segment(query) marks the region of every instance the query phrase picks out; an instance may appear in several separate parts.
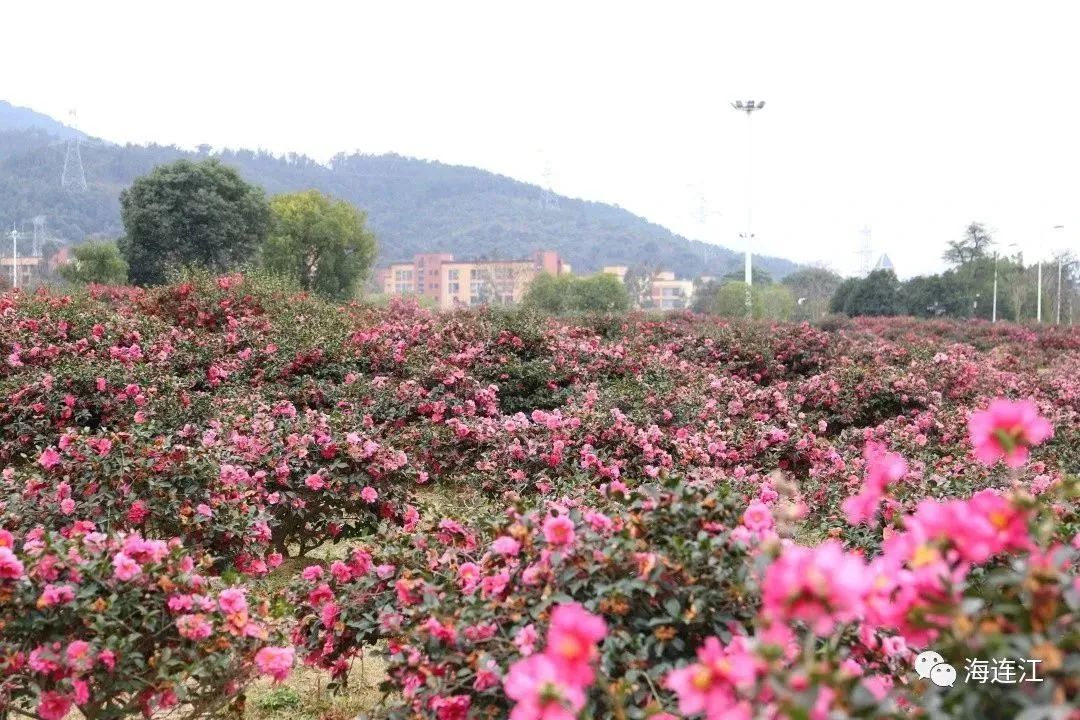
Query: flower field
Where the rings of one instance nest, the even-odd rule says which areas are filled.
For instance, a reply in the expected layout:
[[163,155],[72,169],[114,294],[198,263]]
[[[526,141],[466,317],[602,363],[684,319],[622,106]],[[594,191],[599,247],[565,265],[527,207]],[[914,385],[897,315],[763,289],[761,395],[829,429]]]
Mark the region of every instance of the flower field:
[[[349,694],[350,669],[363,658],[380,658],[380,698],[363,712],[385,718],[557,720],[580,718],[1080,717],[1080,329],[889,319],[838,320],[824,326],[734,323],[693,315],[548,318],[512,311],[431,312],[410,304],[338,306],[286,292],[265,278],[196,276],[155,290],[94,287],[80,294],[0,295],[0,716],[110,718],[241,714],[251,681],[285,683],[305,664],[333,691]],[[930,649],[958,671],[951,688],[916,675],[915,657]],[[1013,662],[1027,674],[980,683],[964,670],[975,659]]]

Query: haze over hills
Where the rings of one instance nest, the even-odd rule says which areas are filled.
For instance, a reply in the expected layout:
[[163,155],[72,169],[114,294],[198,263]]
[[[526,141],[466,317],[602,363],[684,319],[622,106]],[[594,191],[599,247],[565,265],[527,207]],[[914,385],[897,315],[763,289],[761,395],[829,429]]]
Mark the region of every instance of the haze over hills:
[[[517,258],[543,248],[555,249],[579,272],[593,271],[608,263],[669,269],[684,277],[725,274],[741,267],[741,255],[730,249],[687,239],[616,206],[547,194],[539,187],[479,169],[391,155],[339,154],[325,166],[301,155],[278,156],[249,150],[226,150],[212,155],[237,169],[249,181],[263,187],[268,195],[313,187],[346,200],[366,211],[379,240],[379,263],[408,259],[420,251],[447,251],[463,258]],[[50,232],[72,243],[90,236],[117,237],[122,231],[119,214],[119,191],[157,165],[185,157],[195,159],[211,155],[209,146],[192,152],[169,146],[84,144],[80,147],[88,186],[87,192],[68,192],[59,187],[65,147],[57,141],[79,132],[39,113],[0,102],[0,223],[28,225],[32,217],[45,214]],[[798,266],[782,258],[755,256],[758,265],[780,279]]]

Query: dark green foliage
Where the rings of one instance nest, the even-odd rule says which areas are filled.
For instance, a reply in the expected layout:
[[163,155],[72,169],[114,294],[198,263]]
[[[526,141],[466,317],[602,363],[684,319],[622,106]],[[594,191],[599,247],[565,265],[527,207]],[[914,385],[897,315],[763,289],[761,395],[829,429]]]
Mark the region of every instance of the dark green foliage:
[[902,308],[899,290],[900,286],[895,274],[890,270],[876,270],[858,282],[850,291],[844,304],[844,313],[851,316],[892,316],[901,314]]
[[623,312],[630,308],[630,296],[623,284],[614,275],[600,274],[585,278],[578,278],[567,275],[553,276],[547,273],[541,273],[530,285],[523,300],[525,306],[550,314],[559,314],[569,312]]
[[128,265],[122,256],[115,242],[88,242],[73,249],[73,261],[60,267],[59,274],[68,282],[84,284],[92,283],[114,285],[121,285],[127,283]]
[[133,283],[147,285],[163,283],[169,269],[185,266],[202,267],[217,272],[233,269],[250,260],[267,235],[270,219],[269,210],[262,190],[246,183],[234,169],[224,166],[214,158],[197,162],[183,160],[155,168],[151,173],[136,180],[120,197],[125,234],[119,247],[130,267],[130,277]]
[[829,312],[836,314],[844,313],[847,301],[852,292],[861,282],[860,278],[855,277],[844,279],[835,290],[829,303]]

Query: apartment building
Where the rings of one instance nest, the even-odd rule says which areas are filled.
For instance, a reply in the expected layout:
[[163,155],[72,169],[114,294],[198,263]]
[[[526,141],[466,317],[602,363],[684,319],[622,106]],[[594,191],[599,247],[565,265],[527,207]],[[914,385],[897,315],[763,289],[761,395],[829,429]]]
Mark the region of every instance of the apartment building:
[[384,293],[390,295],[417,295],[429,298],[441,308],[448,309],[488,304],[512,304],[520,301],[531,281],[542,271],[555,275],[571,273],[570,265],[561,259],[556,251],[538,251],[530,259],[512,260],[485,260],[457,261],[450,253],[433,253],[417,254],[410,263],[395,263],[378,272]]
[[651,302],[651,307],[655,309],[667,310],[682,309],[689,307],[692,301],[694,286],[692,280],[676,280],[674,273],[670,271],[661,271],[654,276],[648,291]]

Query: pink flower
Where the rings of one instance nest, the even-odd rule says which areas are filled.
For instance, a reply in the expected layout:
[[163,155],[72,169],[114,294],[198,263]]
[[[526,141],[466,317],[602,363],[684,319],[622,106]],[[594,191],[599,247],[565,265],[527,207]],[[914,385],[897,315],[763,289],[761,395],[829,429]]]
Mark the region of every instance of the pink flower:
[[481,572],[480,568],[476,563],[468,562],[460,565],[458,569],[458,581],[463,591],[469,594],[474,592],[481,579]]
[[75,640],[68,644],[65,650],[65,657],[68,665],[79,672],[84,672],[88,670],[92,667],[94,661],[94,657],[89,643],[82,640]]
[[352,568],[350,566],[339,560],[335,560],[331,565],[330,571],[338,583],[346,583],[352,578],[353,574]]
[[193,640],[203,640],[208,638],[212,633],[213,628],[212,623],[208,621],[204,615],[200,614],[188,614],[179,616],[176,620],[178,631],[181,636]]
[[520,629],[515,636],[513,641],[522,655],[527,656],[531,655],[535,650],[535,645],[538,639],[538,635],[534,624],[528,624]]
[[870,575],[861,557],[845,552],[838,542],[829,540],[813,548],[794,545],[786,547],[782,553],[767,569],[762,588],[762,613],[768,620],[786,623],[796,619],[806,622],[818,636],[830,633],[838,622],[853,621],[862,610],[864,596],[868,589]]
[[24,567],[21,561],[17,558],[9,547],[4,546],[0,546],[0,580],[9,579],[18,579],[22,577],[24,573]]
[[1025,464],[1029,457],[1031,447],[1039,444],[1053,436],[1053,427],[1047,419],[1041,416],[1035,403],[1030,399],[1013,402],[1003,398],[999,398],[992,401],[987,410],[974,413],[969,418],[968,427],[976,458],[985,465],[992,466],[1002,459],[1009,468],[1016,468]]
[[42,720],[63,720],[70,710],[72,705],[72,701],[69,697],[53,691],[43,691],[40,696],[37,712]]
[[510,715],[510,720],[575,720],[579,711],[585,706],[585,696],[583,688],[567,679],[563,673],[560,665],[545,655],[541,654],[519,660],[512,664],[503,682],[504,689],[508,697],[516,703]]
[[431,709],[435,711],[435,716],[437,720],[467,720],[469,715],[468,711],[471,706],[471,698],[467,695],[455,695],[446,697],[439,696],[432,698],[430,705]]
[[318,565],[311,565],[304,568],[301,574],[302,578],[307,581],[314,582],[323,576],[323,568]]
[[57,585],[49,583],[45,587],[37,602],[37,607],[40,608],[50,607],[59,604],[64,604],[73,601],[75,597],[74,587],[67,585]]
[[141,568],[137,562],[122,552],[118,552],[113,558],[112,562],[114,569],[114,577],[122,581],[129,581],[138,576],[141,572]]
[[678,697],[680,713],[689,716],[703,713],[707,719],[751,718],[748,706],[737,701],[738,690],[752,685],[761,666],[761,662],[733,640],[729,647],[725,648],[716,637],[709,637],[697,651],[698,663],[671,671],[665,679],[665,686],[675,692]]
[[290,647],[264,647],[258,651],[255,657],[255,663],[261,673],[268,675],[273,678],[275,682],[279,683],[286,679],[290,673],[294,660],[294,649]]
[[229,614],[242,613],[247,611],[248,607],[244,590],[237,588],[228,588],[220,593],[218,600],[219,606],[222,612]]
[[46,469],[51,469],[60,463],[60,455],[54,447],[50,446],[42,452],[38,460],[39,465]]
[[758,532],[770,529],[773,525],[773,518],[770,510],[765,504],[755,499],[747,508],[744,512],[742,520],[747,529]]
[[548,516],[544,522],[542,528],[545,539],[549,544],[557,546],[569,546],[573,544],[575,540],[575,526],[572,520],[565,516],[560,515],[558,516]]
[[521,546],[520,542],[509,536],[504,535],[497,538],[492,544],[492,550],[499,555],[508,556],[517,556],[520,551]]
[[76,505],[75,501],[71,498],[65,498],[60,502],[60,507],[62,514],[66,515],[70,515],[75,511]]
[[322,476],[318,474],[311,474],[306,478],[305,483],[306,487],[315,491],[323,489],[326,484]]
[[378,492],[373,488],[369,486],[365,486],[361,491],[360,495],[363,500],[368,503],[374,503],[378,498]]
[[408,505],[403,517],[403,530],[406,532],[412,532],[418,524],[420,520],[420,515],[417,509],[413,505]]
[[607,634],[607,627],[603,618],[587,611],[579,603],[565,603],[557,606],[552,613],[551,624],[548,633],[548,641],[545,653],[563,667],[571,681],[583,686],[591,684],[593,677],[591,664],[599,655],[597,645]]

